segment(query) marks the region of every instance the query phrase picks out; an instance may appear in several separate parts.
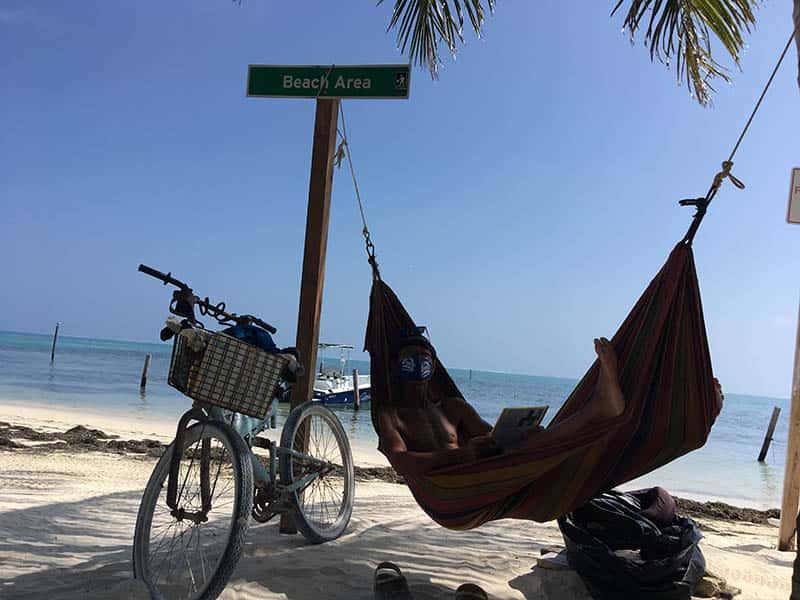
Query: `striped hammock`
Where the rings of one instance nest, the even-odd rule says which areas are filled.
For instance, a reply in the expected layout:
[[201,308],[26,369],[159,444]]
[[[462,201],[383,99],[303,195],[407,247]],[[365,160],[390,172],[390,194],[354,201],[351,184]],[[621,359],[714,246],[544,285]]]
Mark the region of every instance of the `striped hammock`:
[[[626,409],[619,417],[602,421],[567,439],[550,438],[546,443],[470,463],[446,467],[416,478],[405,477],[408,485],[420,506],[438,523],[450,529],[471,529],[489,521],[504,518],[519,518],[544,522],[566,514],[601,493],[651,471],[703,445],[722,406],[714,390],[712,369],[692,248],[683,241],[677,245],[611,340],[619,358],[619,381],[626,400]],[[379,436],[378,414],[399,392],[393,379],[390,347],[401,331],[416,326],[390,287],[376,275],[372,289],[365,347],[371,358],[371,407],[373,424]],[[590,400],[599,374],[599,364],[594,362],[552,421],[552,425],[582,409]],[[433,383],[448,396],[462,396],[438,358]]]

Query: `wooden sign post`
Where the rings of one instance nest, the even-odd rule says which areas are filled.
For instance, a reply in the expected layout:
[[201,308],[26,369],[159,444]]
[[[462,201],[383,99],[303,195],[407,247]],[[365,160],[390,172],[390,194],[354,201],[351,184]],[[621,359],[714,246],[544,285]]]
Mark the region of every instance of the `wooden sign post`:
[[[299,306],[296,344],[300,362],[305,368],[305,372],[292,387],[291,409],[312,399],[315,376],[324,278],[334,159],[339,109],[341,98],[359,98],[363,99],[392,98],[405,99],[409,96],[410,65],[320,66],[249,65],[248,69],[247,96],[266,98],[316,98],[316,109],[309,190],[304,254]],[[280,529],[282,533],[297,533],[290,514],[283,514]]]
[[300,361],[305,367],[305,372],[292,387],[291,409],[311,399],[316,371],[317,354],[329,219],[333,166],[340,99],[317,99],[311,168],[303,266],[300,295],[296,344]]
[[[800,517],[798,513],[798,501],[800,497],[800,309],[798,315],[798,325],[795,352],[787,449],[778,548],[783,551],[793,550]],[[800,168],[795,168],[792,172],[787,219],[789,223],[800,224]]]
[[248,65],[247,96],[263,98],[316,98],[316,110],[302,278],[301,285],[296,345],[300,362],[305,368],[305,374],[299,378],[292,391],[291,409],[311,399],[316,370],[317,350],[323,289],[334,157],[340,99],[345,98],[371,99],[384,98],[407,99],[409,95],[410,65],[322,66]]

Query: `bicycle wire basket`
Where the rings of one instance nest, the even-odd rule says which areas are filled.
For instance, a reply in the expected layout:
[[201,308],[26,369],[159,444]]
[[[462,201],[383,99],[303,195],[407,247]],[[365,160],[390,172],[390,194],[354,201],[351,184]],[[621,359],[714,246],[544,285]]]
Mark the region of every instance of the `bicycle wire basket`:
[[[190,332],[198,341],[192,345],[184,334],[175,337],[168,379],[168,384],[195,400],[261,419],[265,418],[278,391],[279,385],[286,371],[289,362],[287,358],[264,350],[223,333],[195,329]],[[201,349],[192,349],[193,345]]]

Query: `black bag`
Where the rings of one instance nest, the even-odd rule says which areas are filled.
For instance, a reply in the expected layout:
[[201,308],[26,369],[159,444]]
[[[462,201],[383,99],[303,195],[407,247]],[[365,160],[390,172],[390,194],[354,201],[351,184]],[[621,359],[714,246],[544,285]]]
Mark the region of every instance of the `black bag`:
[[690,600],[693,589],[705,574],[705,560],[698,545],[702,536],[693,520],[675,515],[674,499],[660,487],[628,493],[613,491],[602,494],[580,508],[557,520],[566,544],[568,562],[581,576],[593,598],[600,600]]

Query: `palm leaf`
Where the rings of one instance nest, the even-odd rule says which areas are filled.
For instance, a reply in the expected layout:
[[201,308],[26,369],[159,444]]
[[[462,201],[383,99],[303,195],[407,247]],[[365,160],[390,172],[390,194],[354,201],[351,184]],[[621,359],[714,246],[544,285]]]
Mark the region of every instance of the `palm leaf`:
[[[712,35],[717,38],[737,66],[744,43],[744,34],[749,33],[755,22],[754,11],[759,4],[758,0],[629,0],[630,5],[623,23],[623,30],[628,30],[632,43],[639,29],[646,26],[645,45],[649,47],[651,59],[669,63],[674,56],[678,81],[685,80],[692,93],[702,105],[709,105],[713,90],[710,82],[717,78],[730,82],[729,70],[713,58],[711,41]],[[619,0],[612,10],[613,16],[627,0]]]
[[[444,44],[451,53],[456,53],[459,44],[464,42],[463,32],[465,11],[475,35],[480,37],[487,10],[493,13],[496,0],[438,0],[395,0],[388,30],[397,29],[397,44],[403,54],[407,50],[411,62],[428,68],[432,77],[437,78],[440,61],[440,44]],[[385,0],[378,0],[378,4],[382,4]]]
[[[622,28],[628,31],[632,42],[640,29],[645,28],[645,45],[649,47],[651,58],[669,64],[674,57],[679,82],[685,80],[691,92],[702,105],[709,105],[713,90],[711,83],[715,79],[730,80],[729,69],[715,59],[712,53],[712,37],[716,38],[737,66],[744,43],[744,35],[750,31],[755,22],[754,12],[760,0],[618,0],[612,11],[613,16],[627,3],[628,9]],[[464,42],[463,31],[466,15],[475,34],[480,36],[487,12],[494,12],[496,0],[395,0],[389,30],[397,29],[397,44],[403,53],[407,51],[411,62],[428,68],[432,76],[436,78],[441,63],[440,48],[442,44],[452,53],[456,52],[459,44]],[[386,0],[378,0],[379,5]]]

